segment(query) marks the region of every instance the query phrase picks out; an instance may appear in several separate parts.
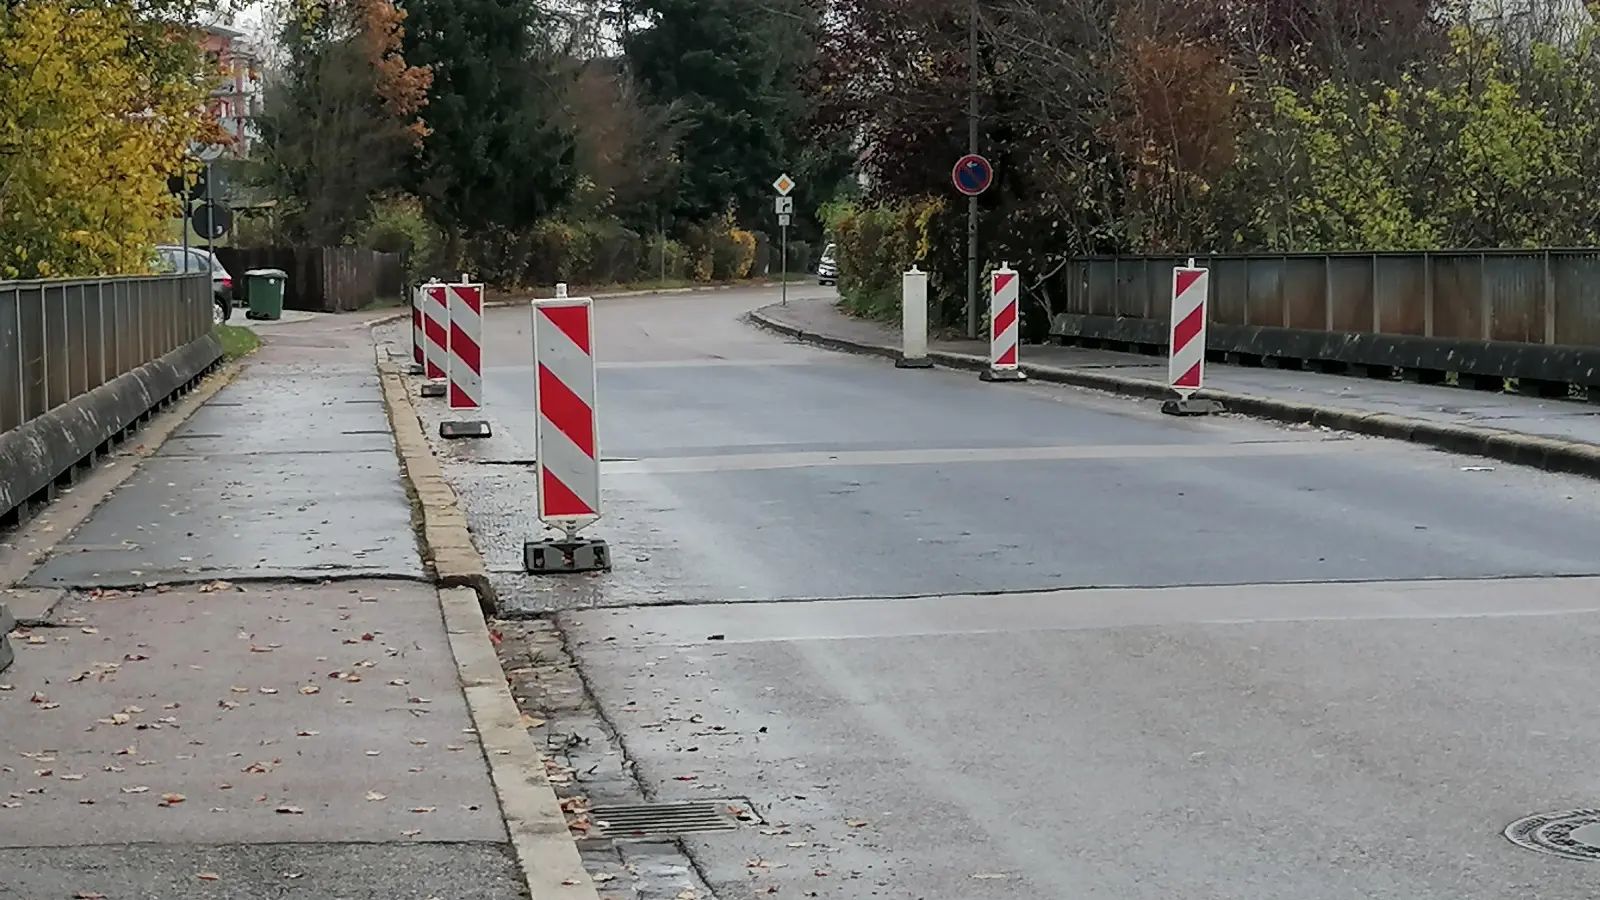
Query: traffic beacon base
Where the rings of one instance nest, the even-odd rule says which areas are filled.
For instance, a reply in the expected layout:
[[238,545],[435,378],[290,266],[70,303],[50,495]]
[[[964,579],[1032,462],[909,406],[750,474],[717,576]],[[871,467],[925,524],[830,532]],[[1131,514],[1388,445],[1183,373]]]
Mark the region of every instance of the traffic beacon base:
[[419,396],[426,398],[441,398],[446,396],[446,382],[435,380],[423,383],[419,389]]
[[489,438],[492,434],[490,425],[487,421],[469,420],[467,421],[444,421],[440,423],[439,430],[440,437],[446,439],[469,438]]
[[418,376],[425,374],[425,366],[420,363],[410,363],[407,370],[409,375]]
[[585,573],[590,572],[611,571],[611,560],[607,544],[604,540],[578,537],[574,532],[560,539],[524,542],[524,569],[529,574]]
[[1223,405],[1217,401],[1205,399],[1197,399],[1191,396],[1184,396],[1165,400],[1161,407],[1161,412],[1168,415],[1179,416],[1200,416],[1216,414],[1225,412]]
[[924,369],[933,367],[933,363],[931,359],[927,357],[910,358],[902,356],[896,359],[895,364],[896,368],[915,369]]
[[991,368],[981,371],[979,376],[981,381],[990,382],[1020,382],[1027,381],[1026,374],[1019,369]]

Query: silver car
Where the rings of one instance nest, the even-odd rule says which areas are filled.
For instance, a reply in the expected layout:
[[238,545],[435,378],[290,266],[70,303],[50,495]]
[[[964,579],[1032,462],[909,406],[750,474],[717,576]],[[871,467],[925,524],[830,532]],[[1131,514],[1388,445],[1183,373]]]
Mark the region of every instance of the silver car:
[[830,242],[825,247],[818,263],[816,272],[819,285],[836,285],[838,276],[837,262],[835,256],[836,245]]
[[214,324],[221,324],[232,318],[234,285],[232,276],[215,255],[202,248],[185,248],[174,245],[156,246],[158,271],[169,273],[211,271],[214,303]]

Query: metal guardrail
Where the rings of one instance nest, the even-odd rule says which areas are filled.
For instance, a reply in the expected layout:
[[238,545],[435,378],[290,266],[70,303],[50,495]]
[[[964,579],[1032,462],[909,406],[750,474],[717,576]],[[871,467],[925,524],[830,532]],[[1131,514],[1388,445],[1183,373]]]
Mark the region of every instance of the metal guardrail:
[[[1210,267],[1211,321],[1225,325],[1280,327],[1320,331],[1573,346],[1600,346],[1600,249],[1525,250],[1195,256],[1198,265]],[[1064,293],[1056,295],[1053,313],[1168,320],[1172,271],[1187,256],[1091,257],[1069,261],[1063,269]]]
[[0,435],[205,335],[212,331],[212,289],[206,274],[12,282],[0,282]]

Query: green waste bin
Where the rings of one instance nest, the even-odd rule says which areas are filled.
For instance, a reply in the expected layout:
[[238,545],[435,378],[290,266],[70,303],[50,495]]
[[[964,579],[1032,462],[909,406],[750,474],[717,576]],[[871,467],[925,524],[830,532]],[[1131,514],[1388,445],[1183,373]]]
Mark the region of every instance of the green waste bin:
[[253,320],[277,320],[281,318],[283,308],[287,275],[284,271],[277,269],[253,269],[245,272],[246,292],[248,307],[246,317]]

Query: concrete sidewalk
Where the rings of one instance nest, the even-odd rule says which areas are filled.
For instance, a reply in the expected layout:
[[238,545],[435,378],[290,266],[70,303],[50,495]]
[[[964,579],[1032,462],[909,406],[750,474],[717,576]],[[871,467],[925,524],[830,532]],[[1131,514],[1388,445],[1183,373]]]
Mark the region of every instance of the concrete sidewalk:
[[17,633],[17,663],[0,676],[0,898],[287,898],[412,900],[527,897],[460,679],[435,588],[426,581],[373,360],[367,315],[279,325],[236,381],[205,405],[35,568],[6,600],[51,624]]
[[[1250,368],[1211,363],[1206,368],[1207,390],[1198,395],[1221,400],[1230,411],[1288,422],[1307,423],[1428,444],[1452,451],[1479,454],[1549,469],[1600,475],[1600,408],[1582,402],[1288,370]],[[1166,362],[1162,357],[1049,345],[1024,345],[1019,353],[1023,368],[1036,378],[1144,397],[1167,397]],[[790,336],[835,348],[890,356],[899,355],[899,327],[852,317],[839,310],[833,300],[795,300],[785,306],[771,305],[752,313],[754,323]],[[986,366],[987,348],[982,342],[962,340],[931,340],[929,353],[937,363],[970,368]]]

